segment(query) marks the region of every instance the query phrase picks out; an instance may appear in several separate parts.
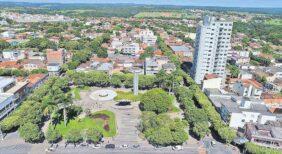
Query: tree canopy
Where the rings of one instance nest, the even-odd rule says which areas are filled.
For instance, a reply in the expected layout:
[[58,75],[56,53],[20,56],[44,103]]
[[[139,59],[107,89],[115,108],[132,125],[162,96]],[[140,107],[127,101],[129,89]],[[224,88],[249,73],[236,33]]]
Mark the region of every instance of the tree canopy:
[[173,98],[166,92],[164,90],[160,89],[153,89],[148,91],[143,95],[142,95],[141,99],[141,103],[140,105],[142,110],[147,111],[152,111],[156,113],[160,113],[167,112],[169,108],[172,103]]

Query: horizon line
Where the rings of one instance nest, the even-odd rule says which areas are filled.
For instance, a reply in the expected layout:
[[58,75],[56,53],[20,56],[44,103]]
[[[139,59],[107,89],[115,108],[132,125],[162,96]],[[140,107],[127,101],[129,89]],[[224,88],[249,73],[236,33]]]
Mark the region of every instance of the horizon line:
[[94,3],[88,2],[54,2],[36,2],[14,1],[4,1],[0,0],[0,3],[21,3],[38,4],[93,4],[103,4],[116,5],[118,4],[127,5],[131,4],[145,6],[167,6],[184,7],[214,7],[231,8],[269,8],[282,9],[282,7],[267,6],[261,7],[263,6],[230,6],[212,5],[185,5],[167,4],[155,4],[137,3],[133,3],[135,2],[129,3],[125,2],[125,3],[120,2],[118,3],[107,2],[103,3],[97,2],[99,3],[93,2]]

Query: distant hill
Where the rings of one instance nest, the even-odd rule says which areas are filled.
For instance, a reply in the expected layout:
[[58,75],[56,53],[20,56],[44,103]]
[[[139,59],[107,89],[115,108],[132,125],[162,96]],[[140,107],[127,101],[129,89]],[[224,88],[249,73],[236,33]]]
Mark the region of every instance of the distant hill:
[[114,13],[117,16],[126,17],[133,16],[141,12],[150,11],[165,11],[181,9],[200,9],[223,12],[228,11],[244,12],[257,13],[271,14],[278,15],[282,15],[282,8],[253,8],[231,7],[227,7],[195,6],[185,6],[163,5],[153,5],[131,4],[98,4],[76,3],[39,3],[17,2],[0,2],[0,8],[16,8],[20,7],[24,8],[28,7],[29,9],[25,10],[21,10],[27,13],[45,13],[49,11],[72,10],[78,10],[76,9],[85,10],[95,10],[98,15],[96,16],[112,16]]

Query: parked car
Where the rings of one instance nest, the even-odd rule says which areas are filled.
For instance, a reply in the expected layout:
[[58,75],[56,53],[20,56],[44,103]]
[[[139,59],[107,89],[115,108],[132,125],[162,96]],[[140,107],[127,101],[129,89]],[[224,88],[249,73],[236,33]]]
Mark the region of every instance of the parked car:
[[96,144],[92,147],[95,149],[97,149],[101,148],[101,144]]
[[180,151],[178,150],[183,150],[183,146],[179,145],[175,145],[177,146],[173,146],[172,149],[175,150]]
[[136,148],[140,148],[140,145],[136,144],[137,145],[133,145],[133,148],[138,149]]
[[128,145],[127,144],[123,144],[121,147],[126,149],[127,147],[128,149]]
[[107,149],[115,149],[115,144],[108,144],[104,147]]

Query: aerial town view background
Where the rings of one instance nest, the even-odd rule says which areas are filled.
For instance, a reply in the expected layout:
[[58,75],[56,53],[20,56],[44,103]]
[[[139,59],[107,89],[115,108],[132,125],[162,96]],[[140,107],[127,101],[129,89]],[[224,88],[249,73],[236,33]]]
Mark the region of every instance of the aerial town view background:
[[[276,7],[261,7],[199,6],[194,6],[166,3],[162,4],[148,3],[88,3],[68,2],[55,3],[0,1],[0,154],[43,153],[163,153],[237,154],[241,153],[254,154],[282,154],[282,3]],[[271,0],[267,3],[276,4],[275,0]]]

